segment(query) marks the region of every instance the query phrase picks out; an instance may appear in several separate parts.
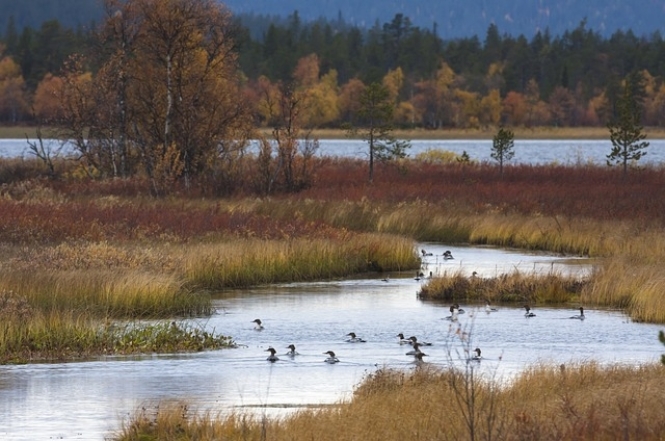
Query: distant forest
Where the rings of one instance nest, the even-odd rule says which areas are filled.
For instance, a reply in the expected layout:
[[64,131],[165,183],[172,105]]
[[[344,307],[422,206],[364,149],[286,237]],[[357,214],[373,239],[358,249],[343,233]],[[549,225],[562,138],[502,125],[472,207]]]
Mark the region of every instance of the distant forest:
[[[496,25],[490,24],[483,35],[444,40],[432,29],[415,26],[407,15],[398,14],[385,23],[377,23],[369,29],[351,25],[339,19],[304,22],[295,12],[284,20],[270,22],[261,37],[250,31],[250,23],[236,19],[233,33],[240,67],[246,78],[247,97],[257,99],[266,88],[301,79],[305,68],[315,72],[307,84],[320,99],[319,107],[335,107],[335,112],[319,111],[319,116],[308,119],[313,126],[338,127],[353,119],[352,94],[359,86],[381,81],[390,88],[396,105],[395,123],[402,126],[443,127],[473,127],[499,124],[577,126],[606,124],[612,116],[615,102],[623,81],[631,75],[637,86],[645,125],[663,125],[665,121],[665,42],[659,33],[639,37],[631,31],[617,31],[607,38],[589,29],[584,19],[573,29],[558,36],[539,31],[532,38],[502,34]],[[10,16],[0,41],[4,49],[0,51],[0,122],[7,124],[30,123],[39,121],[39,87],[47,77],[59,75],[64,62],[74,53],[90,55],[98,51],[96,35],[90,27],[69,27],[56,20],[45,21],[37,28],[19,26]],[[88,70],[94,73],[99,59],[89,56]],[[257,123],[269,125],[269,120],[257,110]]]

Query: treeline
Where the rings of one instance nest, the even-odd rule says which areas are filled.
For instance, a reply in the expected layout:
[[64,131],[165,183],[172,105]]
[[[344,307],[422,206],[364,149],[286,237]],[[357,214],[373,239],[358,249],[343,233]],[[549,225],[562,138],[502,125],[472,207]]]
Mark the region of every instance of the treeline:
[[[295,12],[287,20],[270,24],[260,38],[236,18],[232,34],[240,68],[246,78],[245,95],[252,108],[257,124],[270,125],[273,121],[265,99],[285,84],[296,82],[310,91],[303,118],[304,126],[338,127],[354,121],[355,100],[361,88],[374,82],[381,82],[390,89],[395,105],[394,124],[406,127],[474,127],[499,124],[522,125],[591,126],[605,124],[612,118],[622,82],[630,74],[640,73],[639,89],[644,125],[662,125],[665,121],[665,42],[659,33],[640,38],[631,32],[617,32],[608,38],[588,29],[584,20],[576,28],[557,37],[541,32],[530,39],[502,34],[497,26],[490,25],[485,35],[445,41],[438,36],[436,28],[424,29],[413,25],[408,17],[398,14],[389,22],[366,29],[349,25],[340,20],[303,22]],[[1,44],[0,59],[0,123],[36,123],[48,118],[48,94],[39,94],[40,86],[58,76],[66,60],[73,54],[99,54],[99,35],[96,31],[66,28],[55,20],[44,22],[39,29],[25,27],[19,31],[10,16]],[[103,62],[99,57],[88,57],[86,69],[94,73]]]

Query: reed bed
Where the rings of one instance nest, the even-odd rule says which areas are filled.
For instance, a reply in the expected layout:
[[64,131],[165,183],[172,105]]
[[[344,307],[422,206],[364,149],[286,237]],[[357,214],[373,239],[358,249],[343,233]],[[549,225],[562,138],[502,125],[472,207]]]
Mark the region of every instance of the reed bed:
[[378,234],[350,235],[347,240],[305,239],[297,239],[286,241],[274,241],[252,240],[196,246],[184,258],[184,277],[189,285],[196,288],[216,289],[266,284],[269,283],[329,279],[372,271],[397,271],[414,270],[420,266],[412,241],[398,236]]
[[662,366],[623,367],[619,366],[603,367],[593,364],[559,367],[537,366],[522,374],[508,385],[500,384],[497,379],[487,378],[474,371],[441,370],[424,366],[411,372],[380,370],[368,377],[357,389],[352,399],[335,407],[301,411],[283,419],[251,418],[240,415],[224,416],[198,412],[181,403],[164,403],[155,409],[140,409],[124,424],[114,440],[129,441],[149,439],[170,440],[209,440],[218,439],[241,440],[379,440],[384,441],[409,439],[526,440],[602,440],[625,439],[658,440],[665,438],[665,422],[663,418],[665,377]]
[[25,300],[5,292],[0,294],[0,364],[13,363],[24,363],[33,361],[82,359],[107,355],[121,355],[143,353],[164,353],[218,349],[235,345],[230,337],[219,335],[194,327],[173,322],[147,324],[138,322],[119,323],[101,322],[98,318],[82,313],[56,311],[42,312],[29,307]]
[[69,311],[103,319],[116,318],[163,318],[209,314],[212,310],[209,293],[201,292],[192,292],[184,288],[181,281],[174,275],[156,275],[144,273],[140,271],[75,270],[73,271],[3,271],[0,275],[0,291],[14,292],[24,297],[31,307],[39,311],[56,311],[62,313]]
[[418,295],[420,299],[453,302],[470,302],[513,303],[520,302],[525,304],[546,303],[554,304],[578,301],[590,283],[588,280],[583,280],[570,276],[565,276],[555,272],[543,274],[524,273],[518,271],[491,278],[467,277],[459,272],[441,277],[433,278],[423,285]]

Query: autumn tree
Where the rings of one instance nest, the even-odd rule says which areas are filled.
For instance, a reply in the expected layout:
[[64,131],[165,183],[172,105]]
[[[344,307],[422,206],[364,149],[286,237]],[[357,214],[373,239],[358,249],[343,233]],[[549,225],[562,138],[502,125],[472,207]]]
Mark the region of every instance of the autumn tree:
[[151,181],[154,192],[158,194],[182,178],[188,186],[194,177],[210,177],[232,172],[234,162],[248,137],[250,122],[241,90],[231,19],[228,11],[214,0],[105,0],[106,18],[98,34],[100,67],[85,98],[87,108],[70,109],[69,120],[73,121],[72,112],[80,111],[80,123],[87,124],[84,135],[75,127],[67,127],[77,136],[85,136],[77,146],[83,155],[96,150],[96,157],[106,159],[96,163],[103,175],[121,176],[134,172],[129,160],[134,160]]
[[25,82],[21,74],[20,67],[11,57],[2,57],[2,49],[0,46],[0,120],[15,123],[22,119],[22,116],[28,112],[28,106],[26,98]]
[[[376,82],[370,84],[363,92],[360,99],[359,119],[364,126],[360,131],[363,138],[368,142],[369,152],[369,182],[373,182],[375,160],[385,161],[405,157],[406,151],[410,146],[409,141],[397,140],[393,135],[393,129],[391,123],[393,116],[394,106],[388,89],[382,84]],[[352,126],[349,130],[350,135],[355,134],[358,130]]]
[[500,127],[498,131],[493,138],[493,143],[491,157],[499,163],[500,173],[502,179],[503,177],[503,167],[504,163],[511,160],[514,155],[514,133],[507,129]]
[[616,105],[617,111],[617,116],[613,121],[608,124],[612,146],[612,150],[607,156],[607,164],[611,166],[613,164],[618,164],[622,165],[624,176],[627,172],[627,168],[630,161],[639,161],[647,152],[644,150],[649,146],[649,142],[645,141],[646,136],[641,125],[641,113],[639,104],[634,94],[634,81],[625,81],[623,87],[622,93]]

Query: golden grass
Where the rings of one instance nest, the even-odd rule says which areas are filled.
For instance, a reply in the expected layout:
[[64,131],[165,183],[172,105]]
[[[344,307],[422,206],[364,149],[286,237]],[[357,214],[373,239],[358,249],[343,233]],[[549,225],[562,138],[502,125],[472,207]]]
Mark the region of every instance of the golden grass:
[[520,302],[525,304],[546,303],[553,304],[577,301],[589,282],[572,276],[564,276],[558,273],[540,274],[528,274],[517,271],[492,278],[467,277],[459,272],[438,277],[432,279],[422,286],[418,296],[424,300],[436,300],[452,302],[472,302],[511,303]]
[[329,279],[370,271],[400,271],[416,269],[420,263],[417,257],[411,240],[395,236],[379,234],[352,235],[348,240],[307,239],[296,239],[284,241],[247,240],[196,246],[186,252],[184,256],[184,279],[195,288],[219,289],[227,287],[237,287],[282,282]]
[[578,366],[557,367],[539,366],[526,371],[507,386],[501,386],[496,379],[483,377],[476,371],[441,370],[424,366],[411,372],[381,370],[371,375],[359,386],[352,400],[330,408],[301,411],[283,420],[251,418],[234,415],[228,417],[192,411],[181,403],[160,405],[156,413],[143,409],[126,421],[115,439],[121,441],[156,439],[165,441],[226,439],[231,440],[365,440],[445,439],[558,440],[598,440],[621,439],[658,440],[665,438],[665,420],[661,417],[665,404],[665,367],[657,365],[637,367],[601,367],[592,363]]

